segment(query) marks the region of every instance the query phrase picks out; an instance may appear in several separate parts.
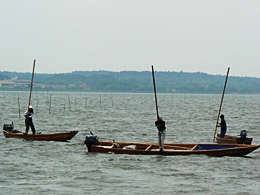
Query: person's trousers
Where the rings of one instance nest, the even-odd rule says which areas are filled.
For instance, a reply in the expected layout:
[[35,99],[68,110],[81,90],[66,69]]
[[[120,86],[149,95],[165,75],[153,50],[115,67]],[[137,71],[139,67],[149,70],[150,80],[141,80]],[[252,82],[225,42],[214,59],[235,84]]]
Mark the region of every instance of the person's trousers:
[[224,138],[224,137],[226,133],[226,131],[221,131],[220,134],[220,138]]
[[31,129],[34,135],[36,133],[34,125],[32,121],[28,120],[28,122],[26,124],[26,134],[28,134],[29,128],[30,126],[31,128]]
[[166,131],[165,129],[161,135],[159,130],[158,133],[158,141],[160,150],[163,150],[164,148],[164,144],[166,136]]

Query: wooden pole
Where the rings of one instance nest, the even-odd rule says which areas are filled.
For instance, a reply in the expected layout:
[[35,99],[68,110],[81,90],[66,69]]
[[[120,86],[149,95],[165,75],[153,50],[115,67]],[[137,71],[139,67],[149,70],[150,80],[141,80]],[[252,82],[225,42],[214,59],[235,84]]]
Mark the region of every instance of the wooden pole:
[[50,95],[49,108],[49,114],[51,114],[51,93]]
[[30,93],[28,106],[28,110],[29,112],[29,108],[31,101],[31,96],[33,84],[34,72],[35,68],[35,64],[36,60],[34,60],[33,69],[31,82]]
[[153,80],[154,90],[155,100],[156,108],[157,116],[157,120],[159,120],[159,115],[158,108],[157,99],[156,90],[155,79],[153,65],[151,66],[152,68],[152,72]]
[[65,112],[65,96],[64,98],[64,114]]
[[47,90],[46,93],[47,91],[46,98],[46,105],[50,104],[49,103],[48,90],[47,88]]
[[215,136],[217,129],[219,119],[221,110],[224,97],[226,86],[229,73],[230,67],[228,67],[228,69],[225,82],[223,91],[221,101],[219,110],[216,124],[214,135],[213,142],[215,142]]
[[70,96],[68,94],[68,99],[69,107],[69,111],[71,111],[70,102]]
[[20,111],[20,98],[18,96],[18,108],[19,116],[19,120],[21,118]]
[[76,110],[77,104],[77,100],[75,96],[75,112]]

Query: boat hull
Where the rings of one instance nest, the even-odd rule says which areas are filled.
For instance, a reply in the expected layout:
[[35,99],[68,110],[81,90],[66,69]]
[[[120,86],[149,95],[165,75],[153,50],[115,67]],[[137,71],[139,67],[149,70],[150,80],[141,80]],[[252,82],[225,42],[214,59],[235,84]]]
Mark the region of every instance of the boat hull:
[[243,156],[248,154],[260,147],[260,145],[251,145],[231,144],[227,144],[223,145],[219,144],[167,144],[164,145],[164,151],[159,151],[158,143],[136,143],[118,142],[116,143],[104,141],[100,141],[98,145],[92,145],[92,152],[108,153],[121,154],[147,155],[203,155],[220,157],[225,156]]
[[[225,135],[225,137],[224,138],[220,138],[218,133],[215,134],[216,141],[217,143],[222,144],[243,144],[241,137],[229,135]],[[245,143],[246,144],[251,145],[253,138],[246,138]]]
[[44,134],[24,134],[23,132],[16,130],[9,131],[3,130],[3,132],[6,138],[18,138],[32,140],[49,141],[67,141],[72,139],[78,132],[79,131],[62,132],[58,133]]

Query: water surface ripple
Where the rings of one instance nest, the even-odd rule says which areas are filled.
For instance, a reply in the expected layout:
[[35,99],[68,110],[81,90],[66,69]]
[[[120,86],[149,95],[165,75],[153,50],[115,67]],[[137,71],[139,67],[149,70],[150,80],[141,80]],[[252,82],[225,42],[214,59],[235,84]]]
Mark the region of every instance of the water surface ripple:
[[[102,154],[88,153],[83,141],[91,130],[103,140],[110,140],[136,142],[157,142],[156,130],[154,124],[156,113],[153,94],[105,93],[84,93],[32,92],[32,104],[35,111],[34,122],[37,132],[52,133],[62,131],[78,130],[80,132],[69,142],[52,142],[28,141],[17,139],[6,139],[1,132],[0,137],[1,146],[0,151],[0,194],[141,194],[259,194],[260,188],[260,151],[258,150],[245,157],[225,157],[219,158],[193,155],[189,156],[151,156]],[[221,95],[158,94],[159,113],[166,122],[167,130],[166,142],[189,143],[212,143],[214,130],[221,97]],[[260,95],[225,95],[222,112],[226,117],[229,134],[238,135],[242,129],[246,129],[249,136],[254,137],[253,144],[260,144]],[[9,92],[1,91],[0,96],[0,116],[1,124],[14,122],[16,129],[24,130],[24,122],[23,113],[27,108],[29,92]],[[21,104],[21,119],[19,119],[18,106],[18,96]]]

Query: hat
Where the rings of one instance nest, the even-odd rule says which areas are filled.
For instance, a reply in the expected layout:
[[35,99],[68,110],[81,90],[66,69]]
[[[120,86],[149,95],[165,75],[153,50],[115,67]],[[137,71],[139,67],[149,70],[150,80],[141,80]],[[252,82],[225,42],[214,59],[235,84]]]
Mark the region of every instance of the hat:
[[29,108],[33,108],[30,104]]

